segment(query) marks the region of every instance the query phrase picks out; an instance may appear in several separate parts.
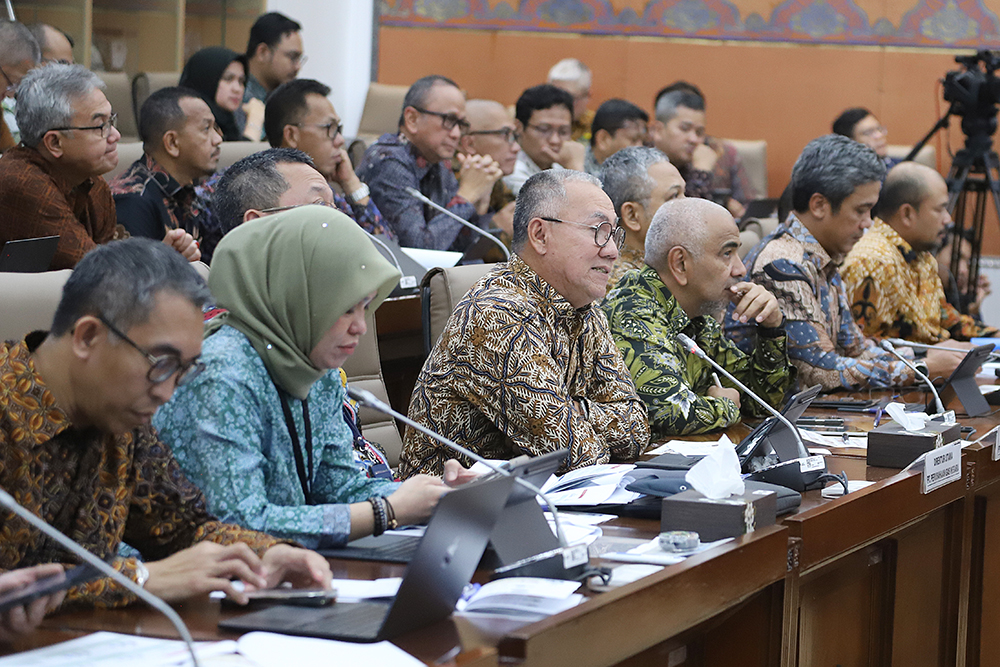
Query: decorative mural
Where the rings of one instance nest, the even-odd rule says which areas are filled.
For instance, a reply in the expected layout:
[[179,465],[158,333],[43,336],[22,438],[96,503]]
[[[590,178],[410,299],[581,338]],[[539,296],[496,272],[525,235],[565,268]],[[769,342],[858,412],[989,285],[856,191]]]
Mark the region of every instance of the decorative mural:
[[991,8],[982,0],[786,0],[779,2],[764,0],[741,0],[737,3],[722,0],[379,0],[382,26],[559,32],[604,35],[678,37],[703,39],[943,48],[1000,48],[1000,0],[990,0]]

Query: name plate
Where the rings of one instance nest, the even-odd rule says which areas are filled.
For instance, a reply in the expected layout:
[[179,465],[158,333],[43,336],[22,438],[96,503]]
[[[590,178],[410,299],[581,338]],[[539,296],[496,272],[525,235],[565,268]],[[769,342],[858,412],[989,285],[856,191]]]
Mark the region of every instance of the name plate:
[[961,445],[959,441],[927,452],[922,477],[922,493],[927,494],[951,482],[961,479]]
[[1000,427],[994,428],[994,437],[995,435],[994,443],[992,451],[992,460],[996,461],[1000,460]]

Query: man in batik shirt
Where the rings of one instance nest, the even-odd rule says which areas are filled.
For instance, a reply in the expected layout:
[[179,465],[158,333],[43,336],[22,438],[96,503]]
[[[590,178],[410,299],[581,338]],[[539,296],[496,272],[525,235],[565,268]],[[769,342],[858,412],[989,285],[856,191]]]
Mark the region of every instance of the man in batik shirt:
[[604,162],[601,176],[603,188],[613,203],[621,225],[626,230],[624,244],[614,265],[607,287],[610,292],[628,270],[642,269],[646,234],[654,215],[663,203],[684,196],[685,183],[676,167],[672,165],[666,155],[657,149],[645,147],[627,147],[618,151]]
[[[658,436],[686,435],[725,428],[739,421],[741,408],[753,416],[765,416],[764,409],[723,378],[724,386],[716,385],[711,365],[685,350],[676,337],[680,332],[694,339],[707,354],[776,408],[794,383],[795,371],[788,358],[782,314],[774,296],[758,285],[740,281],[747,273],[738,255],[740,235],[732,216],[724,207],[704,199],[691,198],[668,202],[657,211],[646,236],[646,262],[641,271],[628,273],[608,295],[603,306],[614,338],[630,371],[639,396],[646,404],[651,432]],[[758,342],[749,356],[724,337],[718,320],[726,303],[733,303],[738,318],[758,323]]]
[[[527,179],[514,208],[513,258],[490,272],[459,302],[419,376],[411,399],[409,417],[488,458],[509,459],[524,454],[536,456],[568,447],[569,455],[563,470],[616,461],[632,461],[647,447],[649,434],[645,411],[608,329],[604,314],[592,304],[605,295],[607,278],[617,254],[620,237],[612,204],[595,178],[582,172],[546,170]],[[451,452],[435,441],[408,428],[400,463],[400,477],[441,471]]]
[[[865,337],[853,319],[839,269],[844,258],[872,224],[870,211],[877,202],[886,167],[872,149],[840,135],[827,135],[809,142],[795,163],[792,175],[793,213],[745,257],[751,281],[762,285],[776,296],[787,320],[785,326],[789,339],[789,352],[803,385],[821,384],[825,390],[866,387],[879,388],[914,384],[915,374],[902,362],[879,347],[875,340]],[[734,306],[729,307],[724,325],[727,334],[746,353],[754,346],[756,323],[733,318]],[[932,349],[921,362],[932,376],[946,376],[956,367],[962,356]]]
[[951,220],[948,210],[949,196],[947,183],[935,170],[914,162],[904,162],[890,169],[880,196],[878,210],[881,218],[847,256],[842,273],[854,317],[866,335],[878,337],[896,337],[927,344],[934,344],[951,338],[966,341],[973,337],[996,336],[997,329],[979,324],[971,316],[962,314],[947,302],[933,251],[940,246]]
[[[169,449],[149,424],[155,410],[169,399],[175,387],[201,371],[202,305],[210,295],[204,283],[177,253],[152,240],[135,238],[98,247],[87,254],[67,281],[50,332],[33,332],[21,341],[0,346],[0,485],[24,506],[151,593],[174,603],[222,589],[242,603],[247,599],[230,581],[237,578],[254,587],[274,586],[285,580],[307,587],[330,586],[330,566],[318,554],[286,544],[266,534],[220,522],[208,512],[203,494],[185,478]],[[73,564],[78,558],[8,511],[0,509],[0,571],[51,562]],[[69,590],[67,602],[116,607],[136,601],[134,594],[104,577]],[[145,560],[117,555],[122,541],[139,550]]]

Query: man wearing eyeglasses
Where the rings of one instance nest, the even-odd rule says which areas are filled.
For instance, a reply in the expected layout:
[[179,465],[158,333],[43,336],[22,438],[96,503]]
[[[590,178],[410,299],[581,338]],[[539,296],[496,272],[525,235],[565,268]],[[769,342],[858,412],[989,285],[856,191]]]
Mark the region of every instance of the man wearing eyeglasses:
[[[520,136],[504,105],[492,100],[469,100],[466,104],[467,117],[471,128],[461,139],[460,150],[466,155],[485,155],[494,159],[504,176],[511,175],[515,167],[520,148],[518,143]],[[501,239],[509,246],[513,231],[512,225],[515,196],[501,179],[496,182],[490,192],[485,216],[489,216],[490,226],[497,228],[501,231]]]
[[[80,65],[47,64],[28,73],[18,87],[18,119],[22,134],[21,145],[7,152],[0,161],[0,243],[12,240],[58,235],[60,239],[49,269],[73,268],[87,252],[119,235],[113,199],[108,185],[100,176],[113,169],[118,163],[117,144],[121,137],[116,127],[116,116],[103,92],[105,85],[96,75]],[[186,232],[179,230],[165,235],[163,241],[193,261],[197,259],[197,246]]]
[[[285,580],[302,587],[330,586],[330,567],[318,554],[283,543],[268,535],[221,522],[208,512],[203,494],[185,478],[173,456],[150,425],[153,413],[170,398],[174,390],[201,372],[202,306],[210,296],[206,286],[177,254],[148,239],[129,239],[98,248],[86,256],[67,281],[50,332],[34,332],[21,341],[0,345],[0,373],[11,378],[0,398],[0,484],[19,502],[153,594],[173,603],[224,590],[241,603],[247,598],[232,585],[235,578],[254,588],[273,587]],[[71,563],[73,557],[5,510],[0,513],[0,570],[50,562]],[[66,598],[71,603],[114,607],[133,603],[137,598],[108,578],[70,589]],[[139,550],[144,560],[117,556],[122,541]]]
[[[645,263],[641,270],[628,273],[609,294],[603,305],[613,335],[648,412],[651,433],[659,437],[702,433],[725,428],[741,420],[741,408],[752,416],[767,416],[753,399],[742,403],[738,389],[716,382],[711,365],[684,350],[676,335],[683,333],[696,340],[706,353],[775,407],[779,407],[795,379],[795,370],[789,359],[782,315],[775,296],[759,285],[742,281],[747,272],[738,254],[741,236],[732,216],[724,207],[704,199],[686,198],[667,202],[656,211],[645,237]],[[757,323],[757,345],[747,355],[725,338],[719,321],[728,303],[735,303],[734,316]]]
[[487,221],[479,219],[487,210],[489,192],[501,175],[501,168],[487,155],[457,156],[460,165],[457,178],[451,171],[451,160],[455,158],[461,137],[471,128],[466,117],[465,96],[454,81],[437,75],[420,78],[411,86],[404,99],[398,134],[384,134],[366,152],[357,169],[357,176],[370,187],[372,198],[403,246],[443,250],[463,251],[477,240],[475,233],[445,214],[432,209],[410,195],[405,188],[416,189],[433,202],[475,225],[485,228]]
[[872,112],[865,108],[855,107],[846,110],[835,119],[832,125],[832,132],[855,140],[871,148],[886,165],[887,170],[900,163],[902,159],[889,157],[888,152],[887,129]]
[[195,187],[214,173],[219,159],[222,136],[209,106],[195,91],[179,87],[167,87],[152,93],[143,104],[140,113],[139,134],[143,142],[144,154],[109,185],[114,196],[118,222],[133,236],[163,240],[167,234],[177,234],[177,230],[188,233],[196,242],[202,238],[202,225],[207,214],[207,203],[195,194]]
[[[536,456],[568,447],[570,452],[562,471],[614,461],[633,461],[647,447],[649,435],[646,413],[612,339],[603,313],[592,304],[605,294],[607,279],[623,238],[611,202],[594,176],[571,170],[547,170],[528,178],[515,205],[513,257],[484,276],[459,302],[418,377],[410,402],[409,417],[491,459],[510,459],[523,454]],[[440,474],[451,453],[433,440],[408,428],[398,471],[403,479],[418,473]]]
[[346,149],[342,123],[328,97],[331,88],[320,82],[310,79],[295,79],[281,85],[270,94],[266,104],[264,125],[267,138],[273,148],[294,148],[302,151],[311,157],[315,168],[332,184],[337,185],[344,194],[335,193],[334,200],[336,207],[354,220],[369,233],[395,236],[385,223],[377,207],[371,198],[369,188],[357,177]]
[[526,89],[515,103],[515,121],[520,137],[521,150],[513,173],[503,179],[505,183],[517,196],[522,185],[529,177],[546,169],[568,169],[583,170],[585,149],[582,145],[570,140],[573,132],[573,97],[564,90],[548,83]]
[[[244,109],[248,105],[264,105],[270,93],[280,85],[295,78],[307,59],[304,53],[301,32],[301,24],[278,12],[270,12],[259,16],[251,28],[245,55],[247,66],[246,85],[244,95]],[[262,130],[260,138],[264,138]]]
[[15,111],[16,107],[15,93],[22,78],[41,62],[41,50],[37,42],[27,27],[17,22],[0,21],[0,88],[3,92],[0,96],[0,104],[3,110],[3,116],[0,120],[0,154],[14,147],[20,140],[20,135],[16,120]]

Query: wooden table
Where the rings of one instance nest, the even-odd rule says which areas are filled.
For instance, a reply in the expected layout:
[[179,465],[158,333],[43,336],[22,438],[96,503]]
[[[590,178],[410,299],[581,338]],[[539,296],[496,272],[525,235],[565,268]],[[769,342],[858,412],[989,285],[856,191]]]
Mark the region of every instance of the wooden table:
[[[919,473],[867,467],[863,450],[838,450],[828,460],[829,469],[876,484],[843,498],[826,500],[816,490],[804,494],[801,510],[764,529],[611,592],[591,595],[582,605],[540,622],[522,626],[510,621],[475,621],[456,617],[395,640],[396,644],[432,665],[674,665],[682,667],[697,665],[985,665],[1000,661],[1000,604],[992,594],[1000,580],[1000,463],[992,460],[993,439],[963,450],[963,480],[921,495]],[[46,620],[44,629],[14,647],[22,649],[68,638],[99,629],[174,637],[170,624],[150,610],[138,607],[127,610],[59,613]],[[231,613],[208,601],[179,607],[197,639],[227,637],[216,629],[219,617]],[[402,575],[403,566],[333,560],[334,577],[371,578]],[[606,535],[650,538],[659,530],[656,522],[620,518],[604,526]],[[816,415],[846,415],[853,426],[870,429],[873,416],[813,411]],[[976,427],[981,437],[998,421],[995,416],[961,421]],[[731,431],[735,440],[747,431],[743,425]]]

